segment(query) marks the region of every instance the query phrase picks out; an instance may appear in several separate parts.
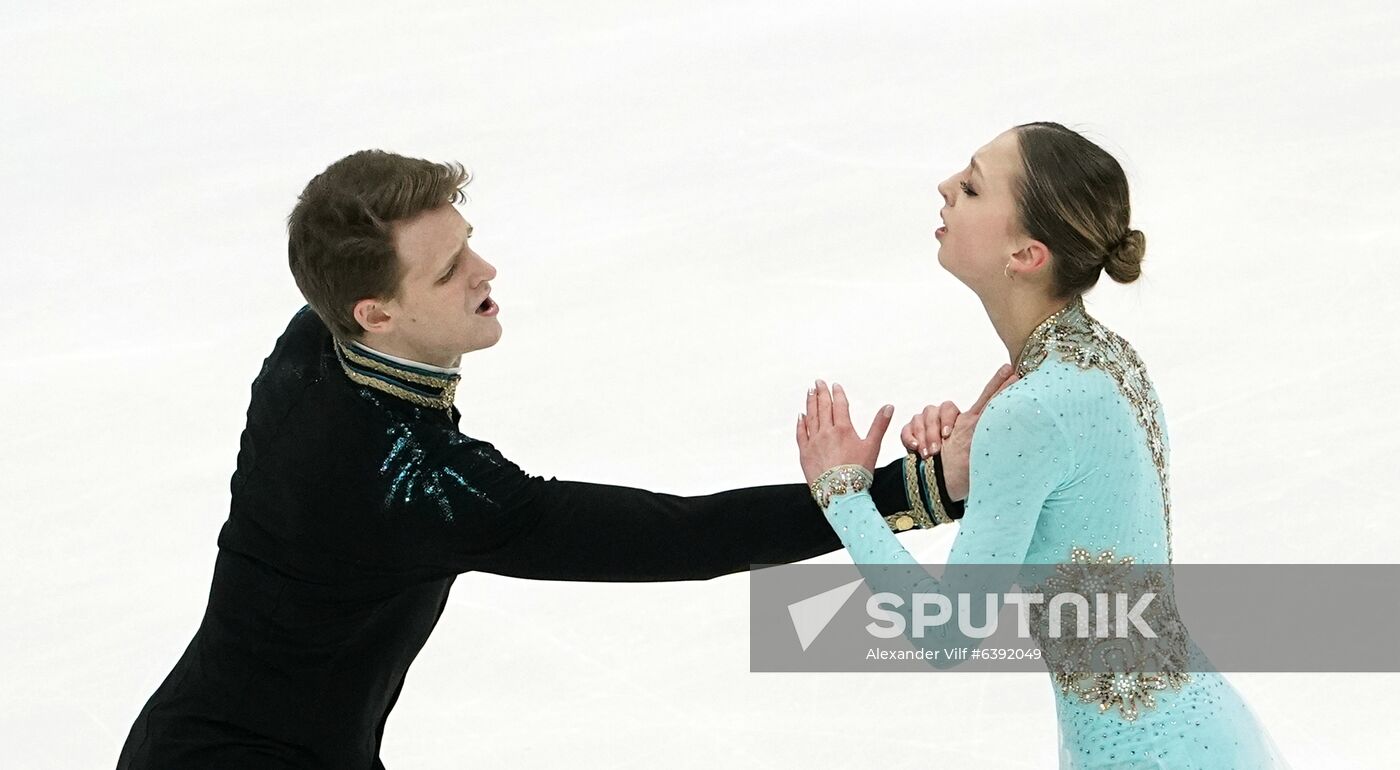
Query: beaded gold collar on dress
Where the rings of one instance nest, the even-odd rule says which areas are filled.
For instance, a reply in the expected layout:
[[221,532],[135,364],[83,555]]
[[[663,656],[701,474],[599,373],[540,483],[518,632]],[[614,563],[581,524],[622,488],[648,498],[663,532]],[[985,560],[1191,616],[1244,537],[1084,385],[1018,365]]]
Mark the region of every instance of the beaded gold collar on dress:
[[1082,295],[1078,295],[1067,305],[1041,322],[1030,334],[1015,364],[1016,375],[1023,377],[1040,365],[1047,356],[1047,343],[1064,336],[1070,328],[1083,326],[1092,320],[1088,315],[1083,303]]
[[460,375],[436,372],[395,362],[367,350],[353,348],[336,339],[334,344],[342,369],[352,381],[421,406],[448,410],[452,408]]

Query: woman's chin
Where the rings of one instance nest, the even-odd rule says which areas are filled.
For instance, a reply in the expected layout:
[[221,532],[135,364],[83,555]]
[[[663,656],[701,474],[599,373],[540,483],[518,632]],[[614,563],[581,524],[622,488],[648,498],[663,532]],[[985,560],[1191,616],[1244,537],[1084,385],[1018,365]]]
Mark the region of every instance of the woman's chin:
[[975,277],[967,274],[967,272],[956,265],[949,265],[940,251],[939,258],[939,264],[944,272],[956,279],[962,284],[975,292],[980,293],[978,289],[978,282]]
[[965,283],[966,281],[957,265],[950,263],[950,259],[945,253],[945,249],[940,245],[937,255],[937,261],[942,270]]

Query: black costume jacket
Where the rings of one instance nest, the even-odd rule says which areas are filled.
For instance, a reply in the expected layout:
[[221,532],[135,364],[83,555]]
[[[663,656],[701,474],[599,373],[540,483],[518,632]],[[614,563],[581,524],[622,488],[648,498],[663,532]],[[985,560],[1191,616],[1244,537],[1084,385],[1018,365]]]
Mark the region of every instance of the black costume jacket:
[[[789,563],[841,547],[804,484],[757,487],[692,497],[529,476],[488,443],[460,433],[453,400],[458,377],[400,365],[335,340],[320,319],[306,306],[295,315],[254,382],[231,491],[231,512],[222,529],[206,613],[189,647],[134,721],[117,768],[313,768],[375,770],[385,722],[412,662],[440,618],[456,574],[474,570],[527,578],[596,581],[701,580],[748,569],[753,564]],[[934,478],[910,457],[878,470],[873,494],[894,527],[930,526],[928,480]]]

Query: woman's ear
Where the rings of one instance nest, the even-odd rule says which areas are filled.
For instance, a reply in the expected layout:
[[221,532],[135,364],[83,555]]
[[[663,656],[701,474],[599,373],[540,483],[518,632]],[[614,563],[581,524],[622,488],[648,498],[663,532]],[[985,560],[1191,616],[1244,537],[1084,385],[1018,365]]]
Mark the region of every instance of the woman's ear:
[[1030,240],[1018,251],[1011,255],[1008,269],[1013,273],[1028,276],[1047,268],[1050,262],[1050,251],[1045,244],[1037,240]]

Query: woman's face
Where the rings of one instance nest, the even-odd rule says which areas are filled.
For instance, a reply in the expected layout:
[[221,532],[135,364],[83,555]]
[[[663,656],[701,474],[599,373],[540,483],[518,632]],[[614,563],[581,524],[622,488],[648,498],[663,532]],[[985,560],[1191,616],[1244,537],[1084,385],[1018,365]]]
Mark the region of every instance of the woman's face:
[[1012,255],[1023,248],[1029,240],[1019,225],[1013,188],[1020,180],[1021,164],[1017,137],[1014,130],[1003,133],[975,152],[969,165],[939,184],[937,188],[945,201],[940,213],[944,226],[935,231],[940,244],[937,257],[943,267],[979,294],[984,290],[1003,285],[1009,280],[1004,272]]

